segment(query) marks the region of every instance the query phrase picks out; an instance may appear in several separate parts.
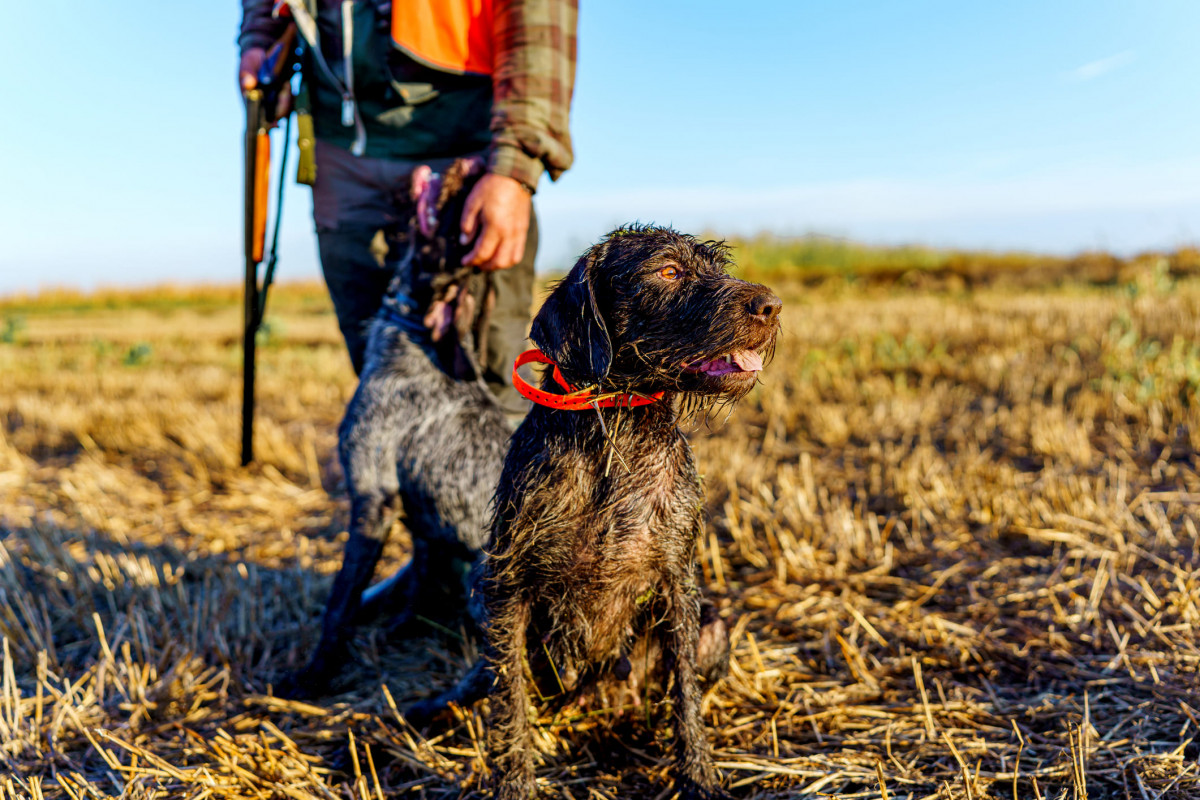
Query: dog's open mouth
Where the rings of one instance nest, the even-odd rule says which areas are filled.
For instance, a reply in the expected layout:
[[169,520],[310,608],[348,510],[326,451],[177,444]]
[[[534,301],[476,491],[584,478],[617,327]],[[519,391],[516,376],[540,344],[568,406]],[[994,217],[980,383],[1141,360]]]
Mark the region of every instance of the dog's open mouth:
[[694,362],[685,366],[686,371],[717,377],[740,373],[753,373],[763,370],[763,359],[760,353],[753,350],[739,350],[716,358]]

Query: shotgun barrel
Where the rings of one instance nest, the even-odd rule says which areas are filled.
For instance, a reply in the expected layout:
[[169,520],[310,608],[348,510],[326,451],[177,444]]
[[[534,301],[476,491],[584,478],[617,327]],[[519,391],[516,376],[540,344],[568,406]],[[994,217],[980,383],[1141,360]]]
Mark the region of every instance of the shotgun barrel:
[[[281,109],[280,99],[297,67],[298,54],[296,26],[292,23],[268,51],[257,76],[257,86],[244,92],[246,119],[244,146],[244,252],[245,259],[241,462],[244,467],[254,460],[253,437],[255,401],[256,334],[262,322],[267,288],[274,263],[274,245],[268,260],[268,273],[260,289],[257,266],[264,260],[269,197],[271,156],[270,130],[278,120]],[[276,207],[276,230],[281,209]]]
[[[262,91],[256,88],[245,92],[246,126],[244,146],[245,165],[244,188],[244,249],[245,263],[243,353],[243,379],[241,460],[243,467],[253,461],[253,432],[255,397],[255,342],[259,319],[258,265],[261,261],[265,234],[265,214],[266,192],[261,190],[260,171],[264,161],[260,156],[260,143],[265,139],[270,142],[263,130]],[[266,163],[269,168],[269,151]],[[260,215],[264,225],[259,225]]]

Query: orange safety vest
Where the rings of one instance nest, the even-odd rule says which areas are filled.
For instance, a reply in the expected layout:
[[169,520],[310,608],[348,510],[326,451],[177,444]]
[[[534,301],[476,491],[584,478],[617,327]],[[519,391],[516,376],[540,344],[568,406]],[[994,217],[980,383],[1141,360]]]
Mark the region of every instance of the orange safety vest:
[[410,56],[433,67],[450,72],[489,75],[493,74],[495,51],[493,37],[493,0],[392,0],[392,37],[396,45]]

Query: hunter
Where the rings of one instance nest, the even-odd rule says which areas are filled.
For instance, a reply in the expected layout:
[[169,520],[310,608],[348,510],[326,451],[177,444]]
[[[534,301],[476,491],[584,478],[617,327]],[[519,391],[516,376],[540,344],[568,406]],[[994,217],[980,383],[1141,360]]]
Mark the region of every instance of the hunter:
[[399,189],[419,164],[447,165],[457,156],[482,155],[487,172],[468,197],[461,222],[463,238],[474,243],[464,262],[494,273],[496,303],[489,322],[488,351],[480,356],[486,382],[506,409],[520,413],[521,401],[511,387],[512,363],[525,344],[532,294],[537,225],[531,201],[543,172],[556,179],[571,166],[573,155],[568,125],[575,71],[578,0],[242,0],[240,86],[252,90],[266,51],[288,25],[284,14],[314,22],[315,42],[309,42],[303,64],[303,88],[297,101],[300,111],[310,113],[315,133],[313,210],[322,270],[356,374],[362,370],[366,324],[376,313],[393,271],[372,250],[377,233],[408,218],[407,195]]

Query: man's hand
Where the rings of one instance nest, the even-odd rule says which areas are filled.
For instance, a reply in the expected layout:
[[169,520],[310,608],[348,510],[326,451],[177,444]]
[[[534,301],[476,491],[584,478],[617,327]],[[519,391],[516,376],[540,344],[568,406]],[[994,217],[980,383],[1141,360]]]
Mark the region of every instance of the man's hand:
[[[262,48],[250,48],[245,51],[241,58],[239,69],[239,82],[240,90],[244,93],[258,86],[257,76],[261,66],[266,57],[266,51]],[[274,127],[277,123],[291,113],[293,105],[293,99],[290,82],[280,88],[275,108],[274,121],[270,123],[270,127]]]
[[253,89],[257,86],[257,75],[266,55],[265,49],[258,47],[249,48],[242,54],[238,73],[239,87],[243,92]]
[[519,263],[523,257],[530,220],[531,197],[529,192],[518,180],[489,172],[479,180],[467,198],[461,222],[462,240],[464,244],[475,238],[474,248],[461,260],[464,265],[474,265],[485,271],[507,269]]

